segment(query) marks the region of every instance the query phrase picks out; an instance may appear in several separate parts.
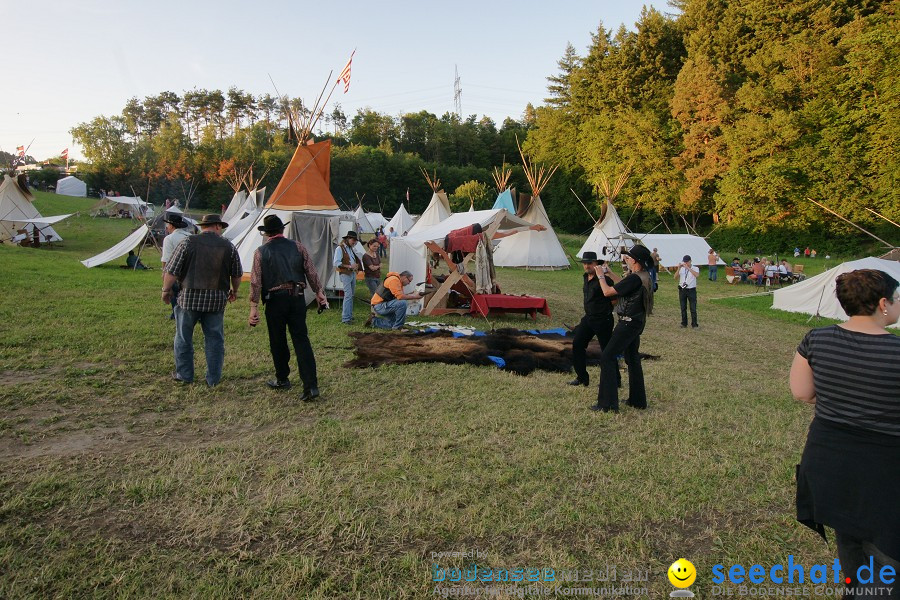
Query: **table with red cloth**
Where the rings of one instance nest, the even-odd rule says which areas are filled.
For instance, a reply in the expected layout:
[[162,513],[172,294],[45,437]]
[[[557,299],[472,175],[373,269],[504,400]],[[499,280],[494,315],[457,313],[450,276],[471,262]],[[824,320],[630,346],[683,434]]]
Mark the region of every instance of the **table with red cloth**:
[[512,312],[529,314],[534,320],[538,311],[549,317],[551,313],[546,299],[532,296],[520,296],[504,294],[476,294],[472,297],[470,313],[477,313],[486,316],[491,313],[501,312],[499,313]]

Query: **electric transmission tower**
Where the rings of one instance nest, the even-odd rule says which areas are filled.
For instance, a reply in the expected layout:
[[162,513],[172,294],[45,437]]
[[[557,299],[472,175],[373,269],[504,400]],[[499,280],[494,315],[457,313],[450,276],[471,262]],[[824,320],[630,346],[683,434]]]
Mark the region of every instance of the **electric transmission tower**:
[[462,116],[461,97],[462,91],[460,82],[460,78],[458,74],[458,69],[455,64],[454,96],[454,109],[458,117],[462,120]]

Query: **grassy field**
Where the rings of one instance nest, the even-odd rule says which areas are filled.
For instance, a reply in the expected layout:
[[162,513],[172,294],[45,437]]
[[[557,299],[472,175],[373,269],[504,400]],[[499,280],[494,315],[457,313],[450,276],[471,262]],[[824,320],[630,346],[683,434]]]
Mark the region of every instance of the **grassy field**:
[[[65,241],[51,250],[0,246],[0,274],[5,285],[0,317],[0,597],[424,598],[433,596],[432,566],[466,568],[471,559],[438,557],[431,553],[479,551],[478,566],[505,568],[650,570],[644,597],[661,598],[673,589],[664,572],[680,556],[693,561],[699,572],[693,591],[707,598],[714,563],[782,563],[790,553],[802,564],[829,561],[835,551],[793,519],[794,473],[812,411],[791,399],[786,381],[793,351],[810,326],[803,317],[775,315],[760,299],[708,300],[751,292],[753,288],[700,281],[700,330],[680,329],[675,281],[664,278],[641,349],[661,359],[644,363],[650,409],[605,416],[588,410],[597,390],[565,386],[571,375],[539,373],[523,378],[485,367],[423,365],[349,371],[341,366],[353,356],[337,310],[308,316],[324,400],[313,404],[298,403],[299,385],[290,393],[270,392],[262,383],[273,374],[265,329],[247,327],[247,288],[226,314],[226,376],[218,388],[172,385],[172,323],[159,297],[160,271],[133,272],[109,265],[88,270],[78,263],[128,234],[130,222],[79,216],[55,227]],[[537,325],[575,324],[581,315],[580,271],[528,272],[505,269],[498,274],[507,292],[544,294],[554,314]],[[37,205],[45,215],[84,209],[94,202],[39,194]],[[530,319],[492,319],[492,325],[531,328]],[[806,261],[808,274],[821,270],[825,260]],[[581,241],[567,236],[564,243],[574,255]],[[154,265],[159,255],[150,250],[143,261]],[[483,328],[483,318],[459,320]]]

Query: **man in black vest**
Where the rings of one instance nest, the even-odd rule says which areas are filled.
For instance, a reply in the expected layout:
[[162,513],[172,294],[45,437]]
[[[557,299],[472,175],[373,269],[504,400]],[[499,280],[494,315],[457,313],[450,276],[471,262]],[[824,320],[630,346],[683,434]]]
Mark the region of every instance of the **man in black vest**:
[[171,374],[174,380],[183,383],[192,383],[194,378],[193,329],[199,321],[204,335],[207,366],[206,381],[209,386],[216,386],[221,379],[225,353],[224,330],[224,313],[227,302],[235,302],[243,273],[238,252],[230,241],[220,236],[228,225],[216,214],[207,214],[198,224],[202,233],[187,238],[179,243],[166,265],[161,299],[166,303],[170,302],[173,285],[178,281],[182,287],[175,307],[176,327],[174,346],[176,370]]
[[276,379],[266,382],[269,387],[275,389],[286,389],[291,387],[289,376],[290,351],[287,343],[286,328],[290,333],[303,386],[302,401],[313,401],[319,396],[315,359],[309,338],[306,322],[307,309],[303,291],[307,283],[316,294],[316,300],[321,307],[328,305],[316,270],[305,247],[298,241],[289,240],[283,236],[285,225],[277,215],[267,215],[259,229],[266,238],[265,243],[255,251],[251,273],[251,281],[249,324],[255,327],[259,322],[258,302],[262,301],[267,306],[265,311],[271,352],[275,368]]
[[[572,346],[573,366],[577,377],[568,385],[579,386],[589,386],[589,377],[586,367],[586,350],[591,340],[596,336],[602,349],[608,342],[611,337],[614,323],[612,314],[613,308],[611,300],[602,293],[595,268],[604,261],[598,261],[597,253],[588,251],[583,253],[582,263],[584,268],[583,282],[584,308],[585,314],[581,321],[574,331]],[[607,285],[613,286],[615,282],[605,274]]]

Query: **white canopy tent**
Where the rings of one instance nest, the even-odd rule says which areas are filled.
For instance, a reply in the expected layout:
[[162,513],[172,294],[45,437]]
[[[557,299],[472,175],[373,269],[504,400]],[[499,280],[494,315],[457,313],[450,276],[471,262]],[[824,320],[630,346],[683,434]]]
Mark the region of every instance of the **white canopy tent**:
[[[152,205],[144,201],[139,197],[115,196],[107,196],[92,209],[92,214],[95,216],[102,211],[112,216],[120,211],[126,211],[133,218],[145,218],[152,217],[155,213],[154,209]],[[181,212],[181,211],[171,208],[166,212]]]
[[452,212],[450,208],[449,201],[445,193],[439,190],[434,192],[431,200],[428,206],[412,227],[408,230],[410,234],[419,232],[438,224],[451,216]]
[[67,176],[57,181],[56,186],[56,194],[77,197],[87,197],[87,188],[86,183],[78,179],[74,176]]
[[[836,295],[836,278],[843,273],[861,269],[877,269],[887,273],[900,281],[900,262],[871,257],[861,259],[843,263],[820,274],[797,283],[774,291],[772,308],[775,309],[841,320],[846,320],[848,317],[838,302]],[[895,328],[900,327],[900,322],[891,326]]]
[[501,240],[494,250],[494,262],[495,266],[512,267],[518,267],[530,269],[561,269],[570,267],[569,260],[552,226],[539,196],[533,196],[528,208],[521,217],[524,221],[546,227],[545,231],[527,231]]
[[146,224],[142,224],[141,226],[122,240],[107,250],[99,254],[85,260],[79,261],[86,267],[91,268],[115,260],[124,256],[141,244],[149,233],[149,228]]
[[400,206],[385,228],[388,233],[392,227],[399,237],[409,232],[415,223],[414,219],[407,211],[402,202]]
[[[62,241],[62,239],[54,229],[49,226],[51,222],[56,222],[69,215],[44,218],[33,204],[31,194],[27,190],[23,191],[16,180],[4,174],[3,180],[0,184],[0,242],[11,240],[17,237],[20,229],[28,229],[27,225],[31,224],[31,231],[25,232],[32,237],[36,229],[41,243]],[[55,219],[49,223],[47,219]]]

